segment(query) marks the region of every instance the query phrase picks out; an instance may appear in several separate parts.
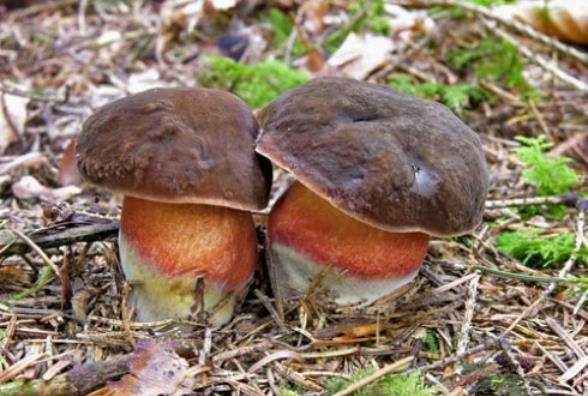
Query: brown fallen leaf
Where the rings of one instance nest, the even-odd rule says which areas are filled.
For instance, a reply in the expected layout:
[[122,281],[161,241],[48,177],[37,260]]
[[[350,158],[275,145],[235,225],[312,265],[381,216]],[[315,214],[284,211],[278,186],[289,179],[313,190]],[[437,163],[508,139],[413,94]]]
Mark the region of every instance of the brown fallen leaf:
[[194,30],[200,19],[207,13],[213,13],[217,11],[225,11],[236,6],[239,0],[170,0],[163,2],[161,7],[160,16],[162,21],[162,25],[166,27],[177,26],[190,32]]
[[77,139],[76,135],[70,141],[66,149],[60,162],[59,171],[59,177],[60,181],[63,186],[74,185],[79,185],[81,182],[81,177],[75,161],[75,146]]
[[362,34],[350,33],[340,47],[328,60],[328,65],[339,69],[343,76],[361,80],[368,76],[374,70],[382,66],[390,58],[390,53],[394,48],[392,41],[387,37],[368,33]]
[[553,0],[548,2],[542,1],[525,1],[510,5],[498,7],[493,12],[501,17],[522,22],[530,25],[537,30],[546,34],[568,41],[581,44],[588,44],[588,3],[584,0]]
[[194,378],[184,376],[189,367],[188,361],[177,355],[172,341],[159,342],[149,339],[141,339],[138,344],[130,365],[130,373],[126,375],[119,381],[111,382],[106,386],[107,394],[111,396],[133,396],[180,395],[191,394],[191,390],[196,384]]
[[21,268],[17,266],[0,266],[0,278],[5,283],[16,281],[16,282],[25,283],[30,281],[30,275],[25,271]]

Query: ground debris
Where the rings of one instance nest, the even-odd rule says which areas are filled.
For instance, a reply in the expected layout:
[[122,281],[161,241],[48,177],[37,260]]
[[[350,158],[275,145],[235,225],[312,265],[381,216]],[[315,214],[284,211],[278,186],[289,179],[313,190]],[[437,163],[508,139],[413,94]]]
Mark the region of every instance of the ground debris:
[[[364,382],[367,387],[397,369],[402,373],[421,371],[420,379],[450,394],[586,394],[587,351],[586,270],[584,226],[588,162],[588,93],[582,89],[588,82],[588,56],[585,51],[497,18],[489,9],[455,0],[343,1],[336,2],[167,0],[154,2],[47,0],[39,3],[10,1],[0,7],[0,384],[0,395],[149,394],[328,394],[332,383],[371,369],[377,374]],[[120,197],[83,184],[73,170],[72,143],[88,115],[106,102],[155,86],[193,86],[208,84],[238,93],[246,101],[261,106],[291,84],[319,75],[354,76],[446,104],[481,136],[492,182],[484,222],[473,235],[432,241],[419,277],[392,297],[363,310],[335,307],[314,293],[300,299],[277,302],[263,268],[235,319],[221,329],[207,329],[201,323],[176,320],[137,324],[122,305],[127,288],[119,266],[116,243]],[[515,151],[527,146],[521,136],[549,146],[542,155],[559,155],[580,177],[567,191],[544,195],[524,177],[529,167]],[[547,240],[569,235],[571,249],[560,263],[536,258],[519,261],[498,249],[501,234],[530,231]],[[188,334],[173,330],[185,324],[196,329]],[[274,184],[278,196],[289,183]],[[31,239],[28,243],[14,233],[14,229]],[[352,390],[365,385],[355,380]],[[264,225],[264,212],[256,217]]]

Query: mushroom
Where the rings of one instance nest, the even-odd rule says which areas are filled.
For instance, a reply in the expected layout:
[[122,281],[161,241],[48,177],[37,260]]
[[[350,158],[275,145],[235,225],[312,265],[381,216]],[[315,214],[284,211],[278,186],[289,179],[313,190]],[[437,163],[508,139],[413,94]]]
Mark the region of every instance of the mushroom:
[[86,120],[76,146],[76,162],[83,178],[93,183],[124,195],[119,236],[121,265],[126,278],[133,287],[129,301],[139,321],[151,321],[172,318],[188,318],[203,319],[216,326],[227,322],[256,269],[258,257],[256,231],[250,210],[262,209],[267,203],[271,177],[271,163],[254,152],[253,145],[259,128],[250,109],[240,99],[227,92],[199,89],[152,89],[107,104]]
[[262,131],[256,150],[293,175],[296,181],[271,210],[268,231],[275,268],[276,283],[283,296],[290,297],[304,293],[317,276],[338,304],[368,305],[402,287],[415,277],[426,255],[429,236],[447,237],[470,232],[481,222],[488,185],[488,172],[478,136],[443,105],[402,94],[385,86],[338,78],[328,77],[315,79],[285,94],[264,108],[258,115]]

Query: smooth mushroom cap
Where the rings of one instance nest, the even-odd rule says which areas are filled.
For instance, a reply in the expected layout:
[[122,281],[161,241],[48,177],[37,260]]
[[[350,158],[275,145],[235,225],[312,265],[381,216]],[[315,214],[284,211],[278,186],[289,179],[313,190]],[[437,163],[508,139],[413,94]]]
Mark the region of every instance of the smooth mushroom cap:
[[263,208],[267,203],[271,179],[271,163],[254,152],[253,145],[258,133],[258,125],[249,107],[234,95],[225,92],[201,88],[189,89],[166,89],[149,90],[113,102],[101,108],[85,122],[76,146],[76,157],[78,168],[85,179],[96,184],[127,195],[170,203],[192,203],[216,205],[245,210],[255,210]]
[[443,105],[402,94],[385,86],[338,78],[329,77],[315,79],[285,94],[264,108],[257,116],[263,131],[257,146],[257,151],[292,173],[298,180],[342,211],[375,227],[394,232],[406,232],[419,231],[438,236],[458,235],[472,230],[481,222],[488,185],[488,172],[478,136]]

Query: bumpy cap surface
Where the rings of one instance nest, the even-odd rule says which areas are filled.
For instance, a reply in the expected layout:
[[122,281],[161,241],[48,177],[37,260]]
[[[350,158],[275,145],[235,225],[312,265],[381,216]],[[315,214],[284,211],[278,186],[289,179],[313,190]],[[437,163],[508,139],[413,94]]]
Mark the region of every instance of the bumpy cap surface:
[[271,178],[271,163],[254,152],[253,145],[258,133],[258,125],[249,107],[234,95],[220,91],[199,88],[194,89],[153,89],[115,101],[101,108],[85,122],[76,146],[76,157],[78,168],[85,179],[96,184],[124,194],[146,199],[172,203],[195,203],[216,205],[246,210],[262,209],[267,203]]
[[375,227],[394,232],[420,231],[439,236],[457,235],[470,231],[481,222],[488,185],[488,172],[478,136],[443,105],[405,95],[384,86],[351,80],[330,77],[315,79],[285,94],[262,110],[257,116],[263,131],[256,150],[292,173],[298,180],[342,211]]

